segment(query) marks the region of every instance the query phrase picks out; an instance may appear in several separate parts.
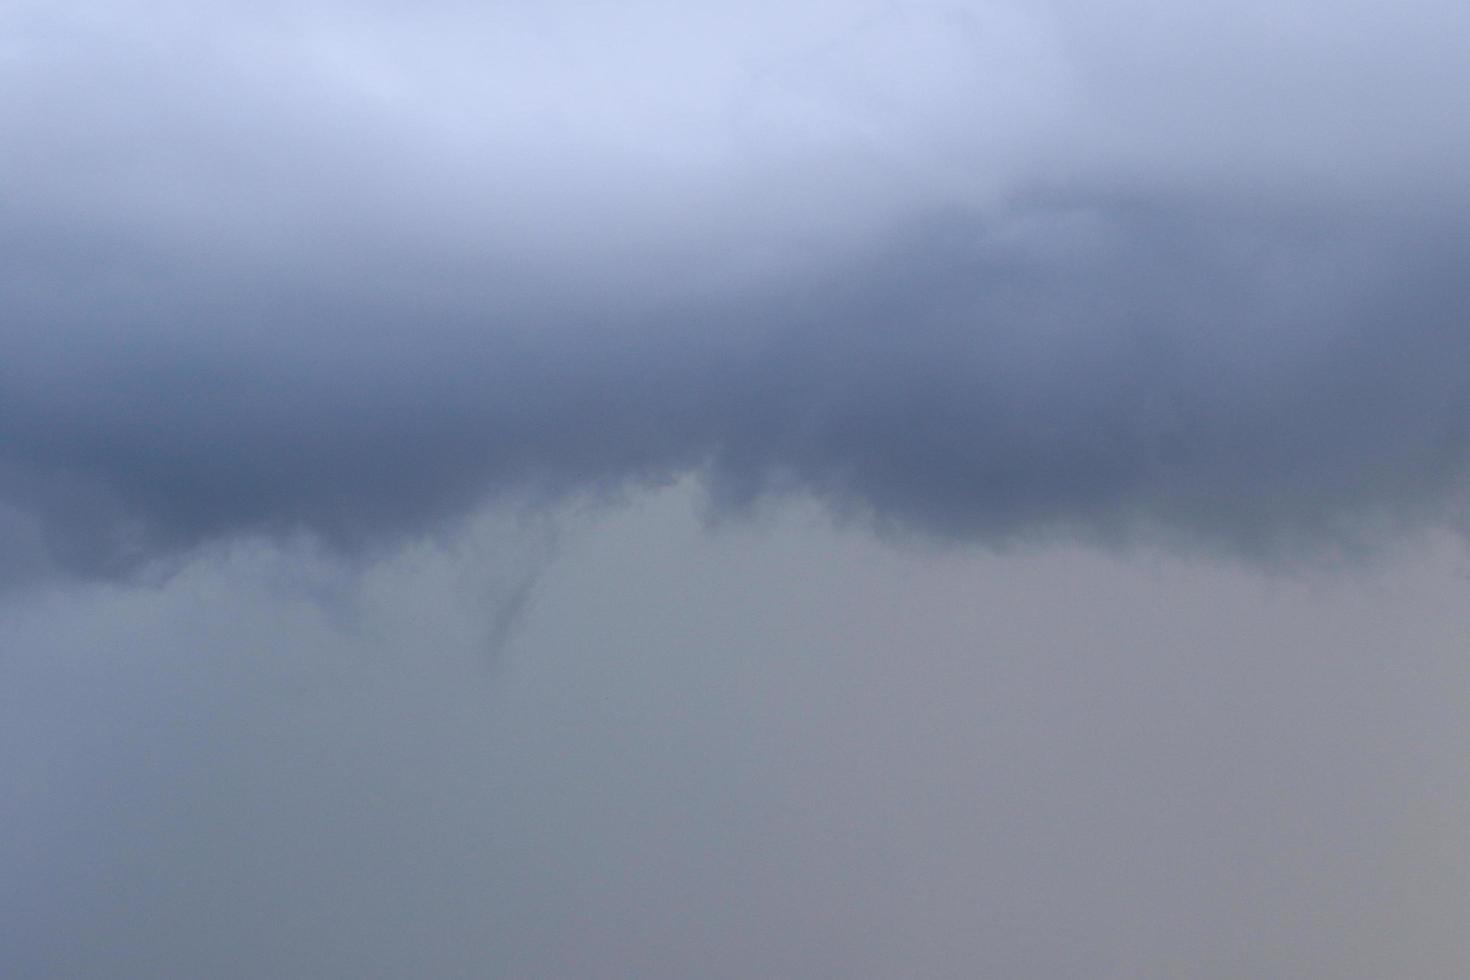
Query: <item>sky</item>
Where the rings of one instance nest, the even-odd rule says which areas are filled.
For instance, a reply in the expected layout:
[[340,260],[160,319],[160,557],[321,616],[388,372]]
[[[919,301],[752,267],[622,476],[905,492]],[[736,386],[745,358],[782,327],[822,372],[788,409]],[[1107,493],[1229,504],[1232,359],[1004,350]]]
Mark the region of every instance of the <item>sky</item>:
[[1470,248],[1469,12],[1449,2],[858,2],[205,2],[0,2],[0,662],[0,964],[8,977],[218,977],[1464,977],[1470,959],[1456,913],[1469,899],[1464,533],[1470,458]]

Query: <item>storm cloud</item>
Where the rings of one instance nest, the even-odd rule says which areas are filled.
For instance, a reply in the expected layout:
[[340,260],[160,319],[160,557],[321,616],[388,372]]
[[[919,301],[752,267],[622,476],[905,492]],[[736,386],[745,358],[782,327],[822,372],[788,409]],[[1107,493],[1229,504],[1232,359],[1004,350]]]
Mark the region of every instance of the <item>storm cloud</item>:
[[1462,979],[1470,974],[1466,555],[1470,269],[1470,5],[1287,0],[783,1],[9,0],[0,7],[0,966],[8,977],[939,978]]
[[1465,14],[1450,5],[1195,4],[1180,12],[1140,3],[811,3],[422,5],[10,4],[0,15],[0,345],[0,577],[120,576],[240,535],[311,536],[353,553],[452,523],[489,499],[541,502],[702,476],[716,505],[737,508],[774,493],[817,496],[839,514],[885,527],[993,544],[1030,540],[1155,541],[1261,556],[1367,545],[1390,533],[1463,521],[1470,297],[1465,124],[1454,93],[1469,89]]

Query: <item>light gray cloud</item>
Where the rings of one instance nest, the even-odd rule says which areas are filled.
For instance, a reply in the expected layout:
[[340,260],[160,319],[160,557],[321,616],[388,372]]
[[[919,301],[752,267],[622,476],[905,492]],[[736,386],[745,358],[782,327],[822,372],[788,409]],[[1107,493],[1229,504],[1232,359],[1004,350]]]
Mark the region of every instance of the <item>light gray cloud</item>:
[[912,554],[832,529],[810,509],[782,508],[767,532],[742,524],[709,535],[688,487],[650,496],[567,537],[506,657],[488,674],[482,659],[487,592],[514,593],[520,560],[541,546],[501,521],[479,527],[481,553],[417,548],[368,570],[356,614],[334,623],[330,604],[305,602],[296,575],[330,588],[331,569],[254,546],[192,565],[157,590],[88,588],[0,616],[0,962],[9,978],[517,978],[974,977],[1238,980],[1242,975],[1330,980],[1464,977],[1467,956],[1465,701],[1463,549],[1445,545],[1354,577],[1269,581],[1242,567],[1123,559],[1065,547],[1025,556]]

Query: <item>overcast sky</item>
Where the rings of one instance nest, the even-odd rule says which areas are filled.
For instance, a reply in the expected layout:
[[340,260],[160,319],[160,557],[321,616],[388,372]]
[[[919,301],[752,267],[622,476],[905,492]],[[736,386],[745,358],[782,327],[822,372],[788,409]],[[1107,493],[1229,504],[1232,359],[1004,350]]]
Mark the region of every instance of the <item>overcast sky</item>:
[[1463,534],[1470,461],[1470,8],[1446,2],[745,2],[11,2],[0,3],[0,852],[0,972],[21,977],[1142,977],[1463,978],[1470,964],[1457,913],[1470,903]]

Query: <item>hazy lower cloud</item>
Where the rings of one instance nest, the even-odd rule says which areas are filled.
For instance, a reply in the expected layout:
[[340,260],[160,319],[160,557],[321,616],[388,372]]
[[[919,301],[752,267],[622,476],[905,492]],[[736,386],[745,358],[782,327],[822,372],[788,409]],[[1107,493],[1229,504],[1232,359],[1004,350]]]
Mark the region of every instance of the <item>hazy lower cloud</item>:
[[238,535],[311,535],[353,551],[443,525],[493,498],[538,501],[702,474],[719,505],[740,506],[771,492],[811,494],[867,522],[992,543],[1031,538],[1157,539],[1255,554],[1367,543],[1388,531],[1460,522],[1467,464],[1467,229],[1465,12],[1447,3],[1397,5],[1054,3],[519,4],[141,3],[8,5],[0,14],[0,345],[0,577],[113,576]]

